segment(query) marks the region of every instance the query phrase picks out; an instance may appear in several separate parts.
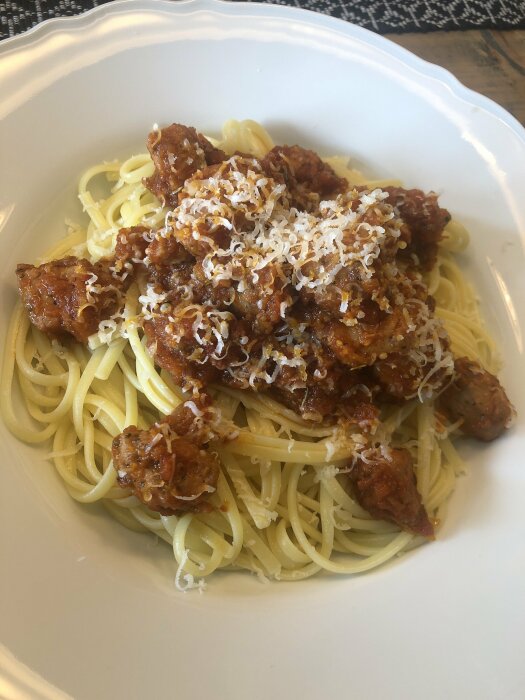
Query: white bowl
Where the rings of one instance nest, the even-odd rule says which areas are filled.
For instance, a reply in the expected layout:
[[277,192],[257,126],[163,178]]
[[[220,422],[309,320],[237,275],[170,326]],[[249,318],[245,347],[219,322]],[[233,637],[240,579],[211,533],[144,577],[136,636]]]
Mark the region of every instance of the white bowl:
[[518,410],[518,424],[507,436],[491,445],[465,448],[472,469],[453,495],[448,518],[438,540],[374,572],[352,578],[321,577],[301,583],[263,585],[247,574],[214,575],[204,596],[174,590],[174,566],[169,548],[123,529],[100,509],[72,502],[40,450],[21,445],[0,425],[2,451],[0,475],[0,633],[5,649],[0,690],[7,697],[49,697],[15,659],[78,699],[183,697],[243,699],[344,697],[506,700],[525,697],[525,583],[523,495],[525,488],[524,314],[525,132],[501,107],[461,86],[451,75],[378,36],[338,20],[285,7],[200,0],[177,2],[139,0],[107,4],[74,19],[53,20],[0,45],[0,225],[1,321],[3,333],[16,296],[14,270],[18,261],[32,261],[64,232],[64,219],[82,216],[74,193],[79,174],[91,164],[142,149],[152,123],[183,122],[213,134],[228,117],[261,120],[277,142],[299,143],[327,154],[347,154],[369,174],[400,177],[407,185],[440,191],[442,203],[471,230],[472,244],[462,259],[465,273],[478,285],[486,319],[505,356],[503,380]]

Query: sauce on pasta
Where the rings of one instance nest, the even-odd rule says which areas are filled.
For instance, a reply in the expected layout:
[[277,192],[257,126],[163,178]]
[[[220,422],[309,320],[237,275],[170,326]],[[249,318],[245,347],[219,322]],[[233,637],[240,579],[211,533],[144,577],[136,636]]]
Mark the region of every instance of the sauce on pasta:
[[[79,196],[90,220],[87,230],[72,229],[68,242],[39,266],[20,264],[17,272],[23,305],[15,313],[9,336],[3,379],[11,385],[15,365],[27,412],[43,426],[38,431],[21,427],[10,400],[3,396],[2,412],[12,432],[31,443],[53,439],[52,458],[71,495],[82,503],[101,500],[116,518],[132,529],[152,531],[171,544],[178,564],[177,585],[186,588],[219,568],[242,568],[277,580],[298,580],[319,572],[354,573],[368,570],[434,536],[462,465],[450,437],[459,432],[483,440],[493,440],[509,426],[514,412],[495,374],[499,360],[480,321],[474,296],[454,263],[453,252],[466,246],[467,235],[431,193],[405,189],[395,182],[368,182],[337,159],[322,160],[316,153],[298,146],[274,146],[262,127],[250,121],[225,125],[223,142],[215,142],[183,124],[154,129],[148,138],[149,154],[91,168],[81,179]],[[111,187],[106,198],[95,202],[90,185],[102,175]]]

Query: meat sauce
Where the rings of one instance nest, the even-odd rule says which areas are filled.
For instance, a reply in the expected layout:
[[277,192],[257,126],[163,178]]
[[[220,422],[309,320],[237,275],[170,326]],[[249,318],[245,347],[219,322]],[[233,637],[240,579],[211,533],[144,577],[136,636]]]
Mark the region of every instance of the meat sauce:
[[119,486],[131,489],[132,493],[151,509],[166,515],[182,512],[198,512],[210,510],[206,499],[216,490],[219,473],[219,463],[216,454],[205,449],[205,444],[218,436],[209,430],[204,420],[206,408],[202,404],[202,409],[195,404],[196,415],[184,405],[175,410],[165,421],[154,425],[148,430],[140,430],[134,426],[129,426],[114,439],[112,449],[113,460]]
[[350,489],[358,503],[374,517],[392,522],[401,528],[428,537],[433,537],[433,526],[429,519],[417,490],[412,458],[409,452],[404,449],[383,448],[385,449],[370,449],[363,453],[354,463],[348,474]]
[[[495,439],[509,424],[513,409],[497,379],[463,357],[454,362],[447,333],[434,314],[434,304],[421,275],[435,264],[439,241],[450,214],[438,206],[436,194],[396,187],[373,190],[351,187],[312,151],[296,146],[276,146],[261,160],[240,153],[229,157],[192,128],[177,124],[149,134],[148,146],[156,171],[143,183],[170,209],[164,227],[154,231],[141,226],[120,230],[113,259],[93,263],[71,257],[38,266],[18,265],[20,294],[34,325],[54,338],[69,334],[82,343],[117,309],[130,282],[137,278],[142,288],[143,326],[151,355],[195,399],[196,415],[184,409],[146,431],[130,425],[112,444],[119,485],[128,488],[151,509],[164,513],[202,510],[218,482],[218,460],[206,447],[209,442],[194,427],[208,411],[207,387],[216,384],[269,394],[308,420],[327,423],[341,421],[371,435],[378,424],[382,403],[441,395],[440,408],[453,420],[462,420],[463,432],[483,440]],[[432,537],[433,529],[417,491],[412,460],[405,450],[371,448],[352,463],[347,486],[359,503],[375,517],[386,519],[412,532]]]
[[452,421],[461,420],[461,429],[464,434],[486,442],[496,439],[510,426],[514,417],[514,411],[497,377],[485,370],[477,363],[465,357],[456,359],[454,380],[439,397],[439,405]]
[[21,298],[28,312],[31,322],[40,330],[55,338],[72,336],[81,343],[87,342],[88,337],[97,331],[100,321],[108,318],[120,307],[127,284],[114,278],[110,269],[110,262],[102,260],[93,264],[87,260],[69,256],[62,259],[53,261],[37,266],[26,264],[19,264],[16,270]]

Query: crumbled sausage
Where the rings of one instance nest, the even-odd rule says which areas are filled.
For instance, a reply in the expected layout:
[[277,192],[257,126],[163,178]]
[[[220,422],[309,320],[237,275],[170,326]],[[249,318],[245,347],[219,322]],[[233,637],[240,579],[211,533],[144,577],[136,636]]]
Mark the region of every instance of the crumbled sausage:
[[348,475],[351,493],[360,505],[374,517],[392,522],[405,530],[428,537],[433,537],[433,526],[429,519],[417,488],[411,455],[407,450],[390,448],[370,448],[361,458],[357,458]]
[[410,242],[405,250],[405,254],[416,254],[422,268],[429,271],[434,265],[437,258],[438,247],[444,228],[451,218],[450,214],[446,209],[439,207],[436,194],[432,192],[427,194],[420,190],[416,189],[407,190],[400,187],[385,187],[384,190],[390,194],[386,201],[398,208],[400,215],[410,230]]
[[115,252],[115,260],[123,264],[128,262],[137,264],[143,261],[146,254],[146,249],[149,244],[149,238],[144,236],[151,230],[144,226],[134,226],[120,229],[116,239]]
[[196,264],[193,269],[193,283],[201,292],[200,299],[208,301],[222,310],[230,310],[250,323],[255,334],[260,335],[269,335],[284,318],[283,312],[290,303],[289,292],[279,275],[279,270],[271,264],[258,271],[256,282],[250,270],[244,270],[242,293],[238,291],[238,283],[230,279],[224,279],[214,286],[209,283],[204,274],[202,264]]
[[155,318],[144,323],[144,328],[150,353],[154,356],[157,365],[169,372],[175,382],[183,388],[192,389],[193,387],[202,388],[217,380],[218,372],[215,367],[207,363],[199,364],[195,362],[188,362],[187,355],[192,353],[186,349],[191,344],[193,349],[196,344],[192,341],[191,326],[186,326],[186,339],[184,344],[175,341],[172,328],[166,316],[158,314]]
[[463,357],[455,360],[455,375],[454,380],[441,395],[439,404],[452,421],[462,419],[461,429],[464,434],[484,441],[494,440],[508,428],[514,416],[514,409],[497,377],[481,368],[478,363]]
[[185,182],[193,173],[207,165],[218,163],[225,159],[226,155],[219,149],[215,148],[205,137],[193,128],[178,124],[174,124],[161,130],[151,132],[148,137],[147,145],[155,166],[155,173],[144,181],[146,187],[163,201],[165,205],[173,206],[177,205],[177,194]]
[[395,308],[391,314],[379,313],[380,322],[367,324],[363,322],[353,325],[346,325],[341,322],[328,319],[317,310],[312,315],[312,329],[319,339],[330,349],[340,362],[351,367],[360,367],[366,365],[372,365],[380,354],[394,352],[409,346],[408,337],[407,321],[400,308]]
[[148,430],[140,430],[134,426],[129,426],[114,439],[112,449],[113,459],[119,485],[124,488],[130,488],[135,496],[152,510],[167,515],[186,511],[197,512],[210,509],[207,503],[208,496],[216,490],[219,473],[219,465],[217,457],[189,440],[178,436],[167,423],[157,424]]
[[326,163],[313,151],[295,145],[293,146],[275,146],[264,158],[262,162],[263,166],[272,177],[281,175],[292,195],[299,195],[299,199],[303,198],[305,193],[314,193],[323,198],[342,192],[349,186],[346,180],[337,176],[331,166]]
[[150,264],[164,266],[176,264],[189,259],[189,256],[182,245],[172,236],[162,236],[158,235],[153,238],[146,251]]
[[43,332],[58,338],[68,334],[80,342],[85,343],[89,336],[97,331],[100,321],[108,318],[118,309],[125,286],[110,270],[110,261],[102,260],[93,264],[86,260],[70,256],[59,260],[55,260],[38,266],[19,264],[16,271],[21,297],[32,323]]

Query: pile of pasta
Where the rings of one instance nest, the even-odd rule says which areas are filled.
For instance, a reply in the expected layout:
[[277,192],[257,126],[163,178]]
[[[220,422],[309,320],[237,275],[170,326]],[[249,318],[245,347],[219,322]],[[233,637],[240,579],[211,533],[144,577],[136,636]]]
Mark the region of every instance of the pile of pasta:
[[[130,424],[145,430],[187,399],[166,372],[157,368],[147,350],[140,323],[137,286],[133,285],[127,293],[125,309],[118,320],[104,324],[87,346],[72,342],[65,346],[34,329],[21,305],[16,308],[9,328],[2,378],[2,413],[11,432],[26,443],[41,443],[72,498],[86,504],[100,501],[118,521],[133,531],[152,533],[172,546],[176,564],[176,586],[183,590],[204,586],[204,578],[219,569],[244,569],[266,579],[296,581],[323,571],[340,574],[354,574],[367,571],[421,544],[425,539],[373,518],[355,502],[341,484],[340,476],[365,438],[360,434],[306,421],[266,395],[220,387],[212,388],[214,402],[224,419],[236,423],[238,438],[216,447],[222,465],[216,492],[211,496],[212,512],[164,516],[151,510],[117,485],[111,454],[112,439]],[[68,234],[46,257],[46,261],[70,254],[95,260],[112,254],[119,229],[139,225],[162,227],[167,212],[142,183],[154,170],[149,154],[139,154],[124,160],[98,164],[82,174],[78,194],[89,221],[87,228],[70,223]],[[384,409],[377,439],[409,449],[414,459],[417,486],[428,515],[439,527],[457,477],[465,468],[452,442],[456,426],[445,426],[431,401],[417,399]],[[500,364],[495,347],[482,324],[473,290],[463,277],[453,256],[467,247],[469,234],[454,220],[446,226],[436,266],[424,278],[450,336],[453,354],[472,358],[494,374]],[[261,157],[273,146],[270,136],[257,122],[226,122],[221,140],[212,142],[229,154],[239,151]],[[346,159],[337,157],[326,160],[351,183],[379,187],[397,182],[367,179],[348,167]]]

